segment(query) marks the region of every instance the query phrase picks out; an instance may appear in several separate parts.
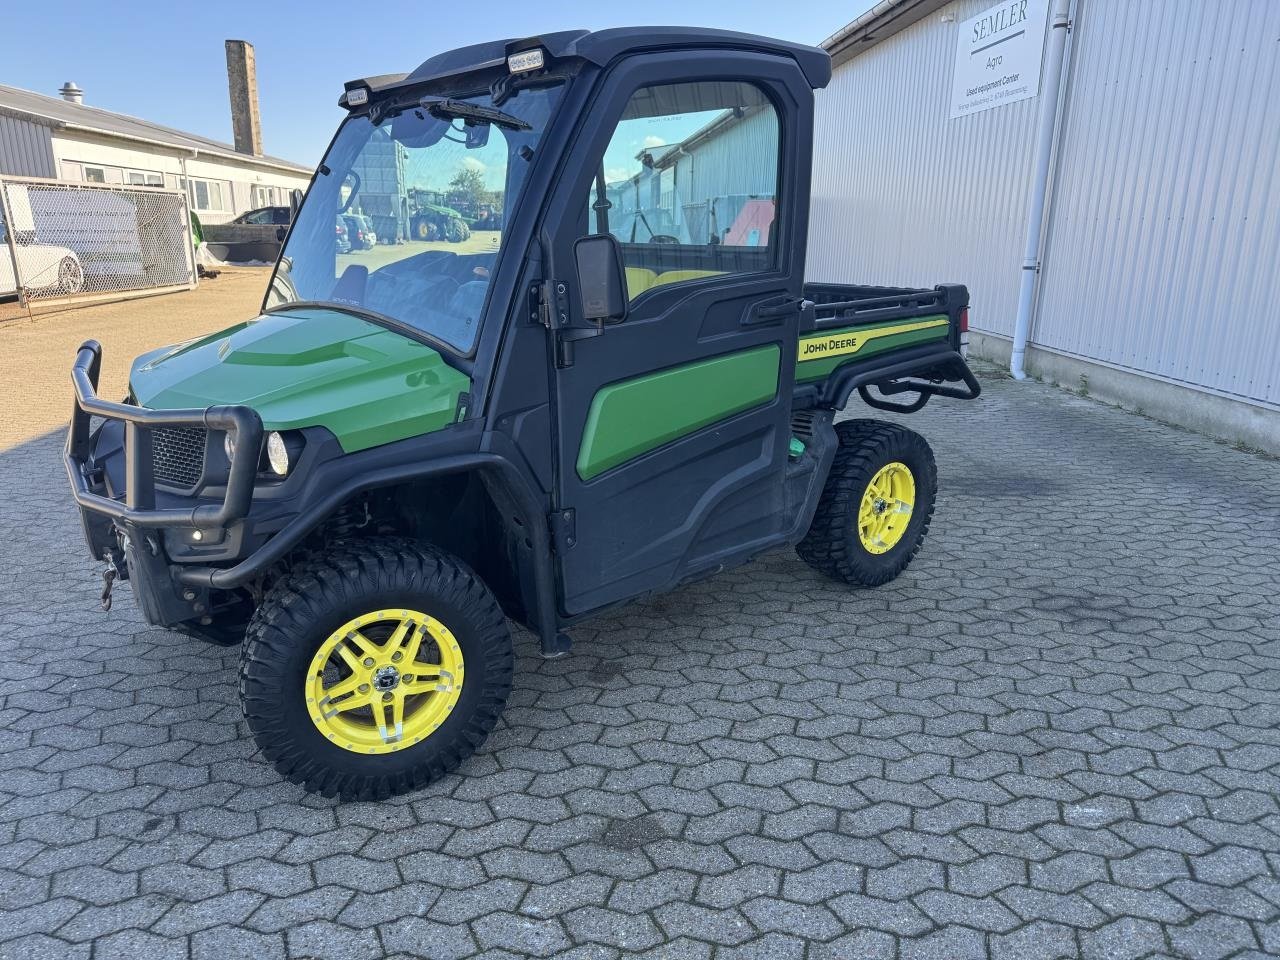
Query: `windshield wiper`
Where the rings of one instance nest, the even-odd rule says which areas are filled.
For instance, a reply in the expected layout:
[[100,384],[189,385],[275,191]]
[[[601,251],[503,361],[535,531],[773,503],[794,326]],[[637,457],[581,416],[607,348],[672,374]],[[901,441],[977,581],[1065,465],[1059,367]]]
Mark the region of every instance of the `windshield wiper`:
[[497,109],[455,99],[427,96],[418,101],[420,106],[439,119],[463,119],[490,123],[512,130],[528,131],[534,129],[526,121]]
[[423,332],[407,323],[352,303],[339,300],[299,300],[274,305],[264,310],[263,314],[272,314],[291,310],[324,309],[345,313],[365,321],[396,332],[409,334],[411,337],[420,339]]
[[318,300],[299,300],[274,305],[263,310],[263,314],[269,315],[294,310],[331,310],[347,314],[429,346],[439,354],[445,362],[470,376],[472,372],[471,363],[458,346],[412,324],[349,302]]

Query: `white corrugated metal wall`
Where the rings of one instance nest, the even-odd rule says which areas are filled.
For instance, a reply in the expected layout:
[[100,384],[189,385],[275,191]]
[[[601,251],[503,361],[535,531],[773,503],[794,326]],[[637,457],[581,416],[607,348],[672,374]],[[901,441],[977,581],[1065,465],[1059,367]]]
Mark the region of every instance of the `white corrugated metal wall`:
[[[1032,344],[1256,403],[1280,408],[1280,109],[1280,4],[1272,0],[1077,0]],[[990,0],[959,0],[839,66],[828,89],[819,94],[808,276],[813,280],[922,285],[954,280],[970,286],[973,328],[1009,337],[1014,321],[1038,97],[952,121],[948,116],[958,23],[990,6]]]
[[836,68],[828,88],[817,93],[813,177],[807,276],[814,281],[919,286],[948,282],[967,283],[971,292],[971,324],[975,328],[1011,336],[1014,322],[1033,152],[1037,99],[1030,99],[954,121],[948,119],[958,23],[991,5],[991,0],[959,0]]
[[1275,0],[1079,0],[1043,259],[1038,308],[1031,331],[1031,343],[1236,397],[1280,406],[1280,66],[1280,3]]
[[704,202],[719,197],[737,194],[772,196],[776,192],[779,133],[777,115],[772,106],[754,111],[741,120],[728,123],[714,135],[694,144],[676,163],[676,183],[683,202]]
[[56,177],[50,127],[21,118],[0,114],[0,174],[49,178]]

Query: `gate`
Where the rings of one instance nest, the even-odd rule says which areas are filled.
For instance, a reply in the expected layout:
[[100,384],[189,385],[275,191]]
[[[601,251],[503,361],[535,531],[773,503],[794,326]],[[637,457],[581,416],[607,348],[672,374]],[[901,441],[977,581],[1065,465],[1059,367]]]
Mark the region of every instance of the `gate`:
[[0,297],[16,294],[22,303],[93,294],[106,295],[153,292],[159,289],[190,289],[197,281],[186,196],[182,192],[151,188],[63,182],[0,176]]

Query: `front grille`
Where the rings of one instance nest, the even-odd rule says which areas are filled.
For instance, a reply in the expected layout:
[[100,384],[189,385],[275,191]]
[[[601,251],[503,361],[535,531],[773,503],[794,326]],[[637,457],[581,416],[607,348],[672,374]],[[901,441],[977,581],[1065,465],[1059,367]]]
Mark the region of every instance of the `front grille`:
[[194,487],[203,476],[207,430],[201,427],[179,427],[175,428],[160,428],[152,430],[153,462],[153,472],[156,480],[184,487]]

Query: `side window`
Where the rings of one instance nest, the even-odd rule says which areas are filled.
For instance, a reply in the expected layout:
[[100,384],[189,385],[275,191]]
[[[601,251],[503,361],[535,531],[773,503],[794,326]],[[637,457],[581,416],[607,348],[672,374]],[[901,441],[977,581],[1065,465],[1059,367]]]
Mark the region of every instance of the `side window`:
[[588,200],[590,232],[610,232],[621,244],[631,300],[654,287],[724,274],[758,272],[772,268],[777,261],[775,229],[779,157],[779,126],[776,111],[764,92],[754,84],[740,81],[704,81],[643,87],[632,96],[610,140]]

